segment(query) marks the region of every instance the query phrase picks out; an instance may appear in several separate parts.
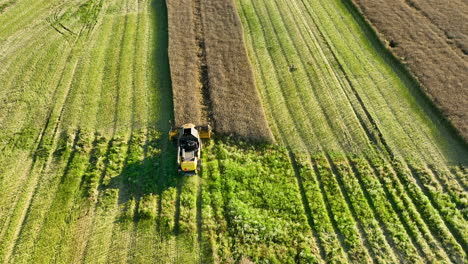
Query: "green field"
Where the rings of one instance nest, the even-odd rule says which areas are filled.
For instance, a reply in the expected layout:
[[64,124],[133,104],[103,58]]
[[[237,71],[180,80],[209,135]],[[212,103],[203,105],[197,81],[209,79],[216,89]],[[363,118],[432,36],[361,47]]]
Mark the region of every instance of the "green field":
[[167,49],[167,16],[164,0],[71,0],[0,0],[0,262],[5,263],[239,263],[428,263],[467,263],[468,234],[468,149],[420,91],[418,84],[397,60],[392,56],[348,0],[235,0],[244,28],[246,44],[266,114],[278,145],[255,145],[220,135],[204,146],[202,171],[198,176],[180,177],[175,170],[176,150],[166,137],[173,117],[172,94]]
[[335,236],[333,243],[323,242],[322,257],[340,246],[345,249],[340,261],[366,262],[369,257],[387,262],[395,262],[410,258],[410,262],[451,261],[458,262],[466,258],[467,231],[465,227],[466,185],[464,173],[457,166],[465,167],[468,159],[466,145],[454,135],[420,91],[418,85],[380,42],[372,30],[348,1],[261,1],[237,0],[237,4],[245,27],[245,37],[267,114],[276,138],[293,151],[305,156],[307,170],[312,165],[318,186],[308,186],[310,180],[298,181],[305,204],[310,203],[312,226],[319,243],[323,241],[321,230],[314,226],[325,221],[314,216],[321,213],[311,210],[318,199],[326,204]]

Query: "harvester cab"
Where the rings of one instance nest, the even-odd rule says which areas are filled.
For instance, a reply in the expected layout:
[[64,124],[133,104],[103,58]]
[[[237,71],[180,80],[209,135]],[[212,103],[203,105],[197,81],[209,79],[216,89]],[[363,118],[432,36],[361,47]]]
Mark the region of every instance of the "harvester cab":
[[171,129],[169,133],[169,139],[172,141],[177,141],[177,161],[178,171],[187,175],[191,175],[196,174],[200,170],[201,164],[201,157],[202,139],[210,139],[212,134],[211,128],[209,125],[201,126],[196,126],[193,124],[185,124],[183,126]]

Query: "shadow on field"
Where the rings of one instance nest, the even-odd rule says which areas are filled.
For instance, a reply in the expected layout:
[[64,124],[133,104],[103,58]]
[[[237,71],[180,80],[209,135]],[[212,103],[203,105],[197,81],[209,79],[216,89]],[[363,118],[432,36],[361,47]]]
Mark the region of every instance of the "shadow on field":
[[168,54],[168,18],[165,0],[153,0],[151,3],[151,10],[152,24],[154,29],[153,34],[153,41],[154,45],[152,51],[152,88],[155,89],[154,93],[159,96],[158,100],[154,100],[152,108],[155,112],[153,116],[156,129],[162,133],[158,145],[161,151],[159,159],[160,168],[159,173],[155,170],[153,174],[159,174],[157,178],[157,193],[160,194],[166,189],[174,186],[176,179],[176,149],[168,140],[168,133],[170,129],[170,123],[174,118],[173,97]]
[[170,123],[174,115],[173,111],[172,92],[168,55],[167,51],[168,47],[167,10],[164,0],[152,0],[150,13],[152,34],[150,38],[150,50],[151,60],[148,78],[150,83],[150,102],[147,128],[140,131],[133,131],[130,139],[127,143],[128,149],[122,171],[117,177],[113,178],[109,186],[119,189],[118,204],[124,204],[134,199],[136,203],[134,222],[140,219],[141,201],[153,197],[157,197],[156,205],[147,205],[156,209],[161,207],[161,195],[167,190],[178,186],[178,176],[176,168],[176,150],[174,146],[168,139],[168,133],[170,129]]

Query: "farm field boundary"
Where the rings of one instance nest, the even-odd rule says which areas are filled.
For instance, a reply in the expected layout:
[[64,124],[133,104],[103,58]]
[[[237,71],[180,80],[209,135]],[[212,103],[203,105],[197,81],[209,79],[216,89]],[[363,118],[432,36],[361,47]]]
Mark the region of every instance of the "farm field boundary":
[[412,0],[388,3],[384,1],[377,1],[356,0],[348,5],[356,6],[378,33],[381,40],[385,42],[390,51],[403,61],[408,68],[422,84],[422,89],[454,126],[462,137],[466,140],[467,136],[466,114],[468,105],[466,101],[467,95],[466,87],[467,79],[464,73],[467,66],[466,56],[467,52],[467,35],[462,30],[466,16],[458,6],[463,6],[463,2],[457,1],[442,4],[436,1],[422,1]]

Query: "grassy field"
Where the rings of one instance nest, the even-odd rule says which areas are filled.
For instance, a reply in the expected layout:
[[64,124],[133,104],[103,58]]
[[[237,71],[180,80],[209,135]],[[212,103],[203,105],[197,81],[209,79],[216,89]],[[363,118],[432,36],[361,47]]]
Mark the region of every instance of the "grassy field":
[[[176,184],[172,170],[173,151],[163,136],[169,128],[169,121],[172,117],[171,91],[167,53],[167,18],[163,1],[93,1],[38,1],[20,1],[9,7],[0,20],[7,31],[2,30],[2,65],[8,65],[1,74],[2,89],[1,130],[0,182],[2,186],[0,210],[0,258],[2,262],[23,263],[125,262],[130,261],[140,263],[141,254],[150,242],[156,243],[159,236],[156,227],[143,221],[133,224],[133,214],[156,205],[147,205],[144,201],[163,191],[162,186]],[[13,25],[14,17],[21,17],[22,27]]]
[[465,22],[468,18],[468,14],[458,7],[466,5],[466,3],[456,0],[448,2],[409,0],[396,2],[365,0],[352,0],[359,9],[372,24],[394,54],[404,62],[421,83],[424,91],[434,102],[455,127],[461,136],[468,140],[468,103],[467,99],[468,91],[464,88],[468,82],[465,72],[467,65],[466,56],[468,52],[468,35],[463,30],[466,26]]
[[169,121],[174,119],[168,49],[168,17],[164,0],[128,0],[122,1],[78,0],[0,1],[0,65],[0,128],[0,263],[393,263],[467,263],[467,226],[468,150],[420,93],[418,85],[381,44],[362,18],[344,1],[235,0],[243,24],[247,50],[268,121],[278,145],[253,145],[234,138],[218,137],[204,145],[202,171],[198,176],[180,177],[176,174],[175,149],[167,140]]
[[[466,214],[466,186],[457,166],[465,167],[468,153],[465,144],[452,133],[430,103],[420,94],[418,85],[384,47],[364,21],[346,1],[260,1],[236,0],[244,25],[247,45],[264,105],[275,137],[304,159],[316,177],[298,182],[303,196],[304,207],[311,207],[312,229],[324,220],[315,217],[319,213],[312,210],[317,199],[324,201],[336,238],[334,244],[326,242],[321,248],[326,261],[330,253],[341,246],[348,261],[363,263],[373,258],[387,262],[404,261],[416,262],[439,261],[466,261]],[[317,229],[317,240],[322,242],[321,233]],[[317,181],[318,187],[311,186],[309,181]]]

